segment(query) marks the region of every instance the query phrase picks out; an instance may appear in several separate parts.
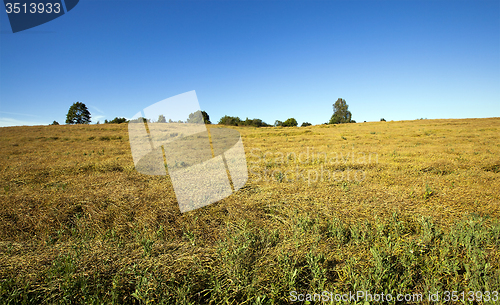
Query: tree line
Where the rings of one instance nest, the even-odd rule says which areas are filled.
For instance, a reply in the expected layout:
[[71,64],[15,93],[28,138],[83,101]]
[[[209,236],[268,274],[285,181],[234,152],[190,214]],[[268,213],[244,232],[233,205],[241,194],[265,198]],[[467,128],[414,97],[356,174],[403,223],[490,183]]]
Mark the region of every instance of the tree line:
[[[266,127],[274,126],[275,127],[297,127],[298,123],[295,118],[289,118],[284,121],[276,120],[273,125],[268,124],[260,119],[255,118],[242,120],[238,117],[225,115],[218,121],[218,125],[239,126]],[[91,121],[91,115],[85,104],[80,102],[75,102],[70,108],[66,116],[66,124],[89,124]],[[324,124],[332,124],[355,123],[352,119],[352,115],[345,100],[340,97],[333,105],[333,113],[328,123]],[[204,111],[199,110],[191,113],[185,121],[181,120],[176,121],[166,120],[165,116],[161,114],[155,122],[160,123],[197,123],[212,124],[209,117],[208,113]],[[105,120],[103,124],[117,124],[133,122],[143,122],[151,123],[151,119],[140,117],[130,121],[125,118],[115,117],[112,121]],[[302,122],[301,128],[313,125],[308,122]],[[59,125],[58,121],[54,121],[51,125]],[[101,123],[98,120],[97,124]]]

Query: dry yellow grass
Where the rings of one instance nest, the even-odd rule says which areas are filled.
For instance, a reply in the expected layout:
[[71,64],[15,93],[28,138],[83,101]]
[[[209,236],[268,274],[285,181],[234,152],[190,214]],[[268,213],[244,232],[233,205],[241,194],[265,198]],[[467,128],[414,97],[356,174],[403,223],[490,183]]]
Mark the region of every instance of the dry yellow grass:
[[[135,171],[130,151],[126,124],[113,125],[9,127],[0,129],[0,274],[3,295],[17,301],[14,291],[32,302],[51,303],[75,294],[62,303],[93,302],[97,300],[131,303],[150,300],[185,303],[258,301],[262,297],[279,303],[287,301],[286,289],[296,287],[339,290],[352,288],[346,267],[355,252],[360,261],[352,264],[370,272],[376,262],[373,248],[362,251],[353,243],[332,241],[336,218],[352,233],[346,235],[353,241],[355,226],[397,216],[409,228],[399,239],[412,243],[411,235],[420,232],[418,222],[421,217],[431,217],[436,226],[447,232],[466,215],[475,214],[484,219],[485,228],[500,218],[500,118],[484,119],[393,121],[291,128],[236,128],[242,135],[250,174],[247,184],[235,194],[215,204],[184,214],[180,214],[169,178],[143,175]],[[500,258],[498,244],[488,242],[485,256],[494,275],[500,274]],[[288,274],[284,266],[295,259],[299,277],[278,289],[272,286],[278,276]],[[407,288],[426,292],[432,286],[417,276]],[[457,271],[459,285],[469,285],[468,280]],[[256,246],[255,253],[239,252]],[[391,249],[392,256],[403,250]]]

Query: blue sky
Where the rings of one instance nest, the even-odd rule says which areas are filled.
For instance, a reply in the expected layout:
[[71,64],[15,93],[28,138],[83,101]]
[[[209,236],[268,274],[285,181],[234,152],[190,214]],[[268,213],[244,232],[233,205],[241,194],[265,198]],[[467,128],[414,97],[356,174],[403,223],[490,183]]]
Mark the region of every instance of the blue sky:
[[500,1],[305,1],[238,1],[82,0],[72,11],[50,22],[13,35],[5,11],[0,14],[0,126],[49,124],[54,120],[64,124],[67,111],[74,102],[80,101],[88,105],[93,123],[120,117],[130,118],[140,110],[163,99],[192,90],[196,91],[201,108],[207,112],[214,123],[224,115],[264,119],[268,123],[293,117],[300,123],[306,121],[316,124],[327,122],[332,114],[332,104],[339,98],[345,98],[355,121],[402,120],[448,118],[500,117]]

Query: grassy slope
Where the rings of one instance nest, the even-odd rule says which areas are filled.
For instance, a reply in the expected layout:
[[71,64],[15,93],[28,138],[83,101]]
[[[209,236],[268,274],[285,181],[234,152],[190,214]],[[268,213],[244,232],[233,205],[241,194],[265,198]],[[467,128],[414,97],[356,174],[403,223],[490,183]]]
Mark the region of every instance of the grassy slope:
[[365,290],[375,293],[429,293],[435,290],[476,291],[500,291],[500,118],[484,119],[381,122],[298,128],[239,128],[246,150],[250,176],[246,186],[232,196],[210,206],[181,215],[168,178],[142,175],[134,170],[128,142],[127,125],[12,127],[0,129],[0,301],[7,303],[110,303],[244,303],[288,303],[292,289],[301,293],[328,290],[336,293]]

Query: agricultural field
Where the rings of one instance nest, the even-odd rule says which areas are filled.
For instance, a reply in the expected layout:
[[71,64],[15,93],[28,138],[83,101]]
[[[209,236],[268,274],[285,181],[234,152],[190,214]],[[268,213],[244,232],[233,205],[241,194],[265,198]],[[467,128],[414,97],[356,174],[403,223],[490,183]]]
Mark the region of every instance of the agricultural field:
[[[335,304],[339,303],[378,304],[492,304],[500,301],[500,118],[376,122],[300,127],[231,127],[240,132],[244,144],[249,175],[246,185],[228,198],[202,208],[181,214],[169,177],[139,174],[134,168],[126,124],[6,127],[0,129],[0,303],[9,304],[289,304]],[[394,297],[378,302],[334,298],[358,291]],[[461,301],[445,299],[445,291],[456,291]],[[440,292],[438,302],[429,301],[428,295]],[[398,293],[407,299],[395,300]]]

